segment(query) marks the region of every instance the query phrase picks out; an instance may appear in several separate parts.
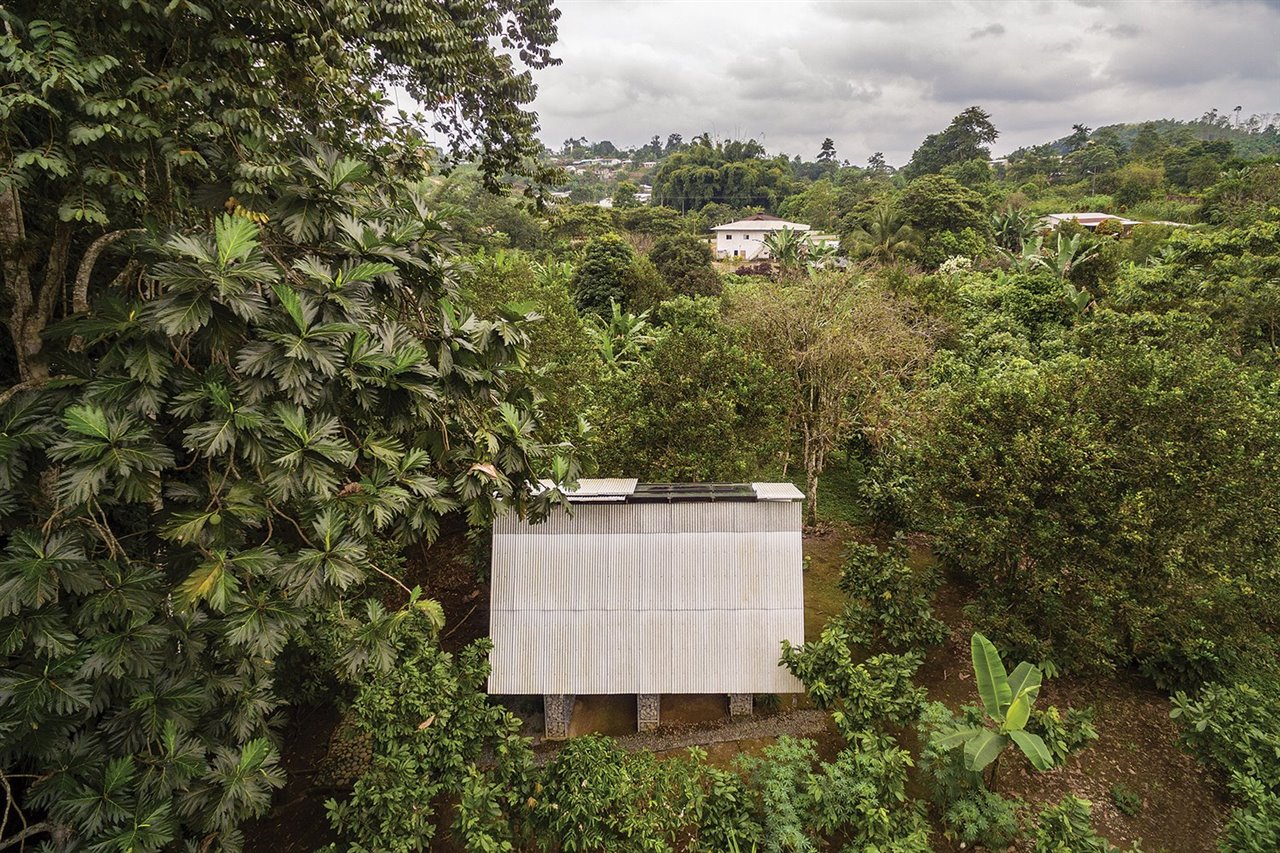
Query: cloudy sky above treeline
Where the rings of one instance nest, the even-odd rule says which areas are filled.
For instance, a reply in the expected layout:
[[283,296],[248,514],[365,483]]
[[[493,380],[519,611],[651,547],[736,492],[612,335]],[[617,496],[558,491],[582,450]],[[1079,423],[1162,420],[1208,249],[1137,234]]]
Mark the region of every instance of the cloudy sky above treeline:
[[961,110],[976,103],[989,111],[1002,136],[992,148],[995,155],[1064,136],[1077,121],[1091,126],[1161,118],[1193,119],[1213,107],[1229,114],[1239,104],[1243,115],[1280,112],[1280,0],[995,0],[991,2],[928,0],[558,0],[560,38],[555,50],[564,64],[537,72],[541,139],[554,150],[570,137],[611,140],[620,147],[645,144],[653,134],[681,133],[686,140],[704,130],[721,139],[759,138],[770,151],[814,157],[824,136],[834,138],[839,156],[858,165],[877,150],[892,164],[903,165],[926,134],[942,129]]

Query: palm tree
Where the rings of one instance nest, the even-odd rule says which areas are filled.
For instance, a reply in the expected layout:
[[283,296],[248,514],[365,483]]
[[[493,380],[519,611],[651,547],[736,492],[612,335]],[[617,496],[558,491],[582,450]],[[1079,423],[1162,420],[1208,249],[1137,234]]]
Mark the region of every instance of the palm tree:
[[869,222],[853,231],[851,235],[853,246],[861,256],[870,258],[882,264],[891,264],[897,261],[900,256],[912,254],[917,245],[917,235],[899,211],[889,205],[881,205],[872,212]]

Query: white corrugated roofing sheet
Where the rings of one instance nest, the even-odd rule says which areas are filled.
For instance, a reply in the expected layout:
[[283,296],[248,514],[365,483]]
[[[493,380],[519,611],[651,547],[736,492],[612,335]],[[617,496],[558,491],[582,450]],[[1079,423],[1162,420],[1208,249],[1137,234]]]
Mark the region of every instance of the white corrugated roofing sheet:
[[804,495],[793,483],[751,483],[752,487],[758,500],[800,501],[804,499]]
[[[585,502],[598,501],[622,501],[635,490],[639,480],[632,478],[585,478],[578,481],[577,488],[571,490],[567,489],[563,492],[571,502],[581,501]],[[539,483],[545,488],[550,488],[554,483],[549,480],[543,480]]]
[[492,667],[488,689],[495,694],[762,693],[800,692],[803,686],[779,664],[781,641],[803,642],[803,564],[799,503],[791,498],[752,501],[584,504],[576,507],[572,516],[559,509],[544,524],[532,525],[507,514],[494,525],[491,598]]

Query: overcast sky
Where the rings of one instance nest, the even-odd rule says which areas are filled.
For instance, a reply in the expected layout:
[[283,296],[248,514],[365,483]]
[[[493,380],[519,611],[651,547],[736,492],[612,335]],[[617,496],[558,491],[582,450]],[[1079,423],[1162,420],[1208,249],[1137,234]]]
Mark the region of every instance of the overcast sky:
[[1041,0],[965,1],[850,0],[827,2],[771,0],[558,0],[561,66],[537,72],[542,140],[556,150],[567,137],[609,139],[621,147],[644,144],[652,135],[712,133],[719,138],[759,138],[770,151],[814,157],[824,136],[833,137],[839,156],[858,165],[880,150],[892,164],[902,165],[926,134],[941,129],[961,110],[976,103],[990,112],[1001,135],[992,150],[996,154],[1061,137],[1078,121],[1093,127],[1124,121],[1197,117],[1213,106],[1224,112],[1243,105],[1243,114],[1280,112],[1280,0]]

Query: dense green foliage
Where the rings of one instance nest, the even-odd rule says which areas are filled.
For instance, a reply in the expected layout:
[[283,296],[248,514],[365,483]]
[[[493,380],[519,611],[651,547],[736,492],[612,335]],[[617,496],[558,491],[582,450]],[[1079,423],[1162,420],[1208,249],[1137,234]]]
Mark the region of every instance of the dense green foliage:
[[653,481],[750,481],[755,473],[767,467],[781,450],[783,384],[775,371],[762,357],[743,348],[731,329],[726,328],[715,312],[715,304],[686,299],[664,304],[662,312],[667,321],[647,351],[632,365],[617,370],[599,391],[592,419],[597,433],[594,443],[601,473],[610,476],[634,476]]
[[[916,751],[935,826],[953,843],[1050,851],[1113,850],[1092,828],[1089,804],[1072,796],[1034,811],[994,790],[999,759],[1015,743],[1037,769],[1060,766],[1098,737],[1091,711],[1035,707],[1042,673],[1139,670],[1173,696],[1187,747],[1229,779],[1235,807],[1219,841],[1225,851],[1280,847],[1280,696],[1275,675],[1280,401],[1275,376],[1280,309],[1280,138],[1274,126],[1221,116],[1089,129],[989,162],[997,127],[979,106],[925,138],[901,173],[878,155],[851,167],[824,138],[813,160],[770,154],[757,142],[657,136],[637,149],[571,138],[559,158],[615,158],[560,174],[534,139],[532,71],[551,65],[558,13],[546,2],[50,2],[1,8],[0,266],[7,337],[0,353],[0,590],[0,848],[40,844],[47,850],[237,850],[285,781],[281,731],[300,702],[334,703],[367,757],[327,809],[342,850],[422,850],[445,841],[471,850],[929,850],[931,823],[905,783]],[[875,513],[879,534],[930,545],[939,568],[913,565],[902,546],[853,545],[840,568],[838,614],[807,642],[778,652],[842,737],[831,753],[790,737],[719,767],[700,752],[660,758],[601,737],[575,738],[539,764],[515,714],[484,696],[488,642],[448,646],[443,607],[407,578],[406,547],[431,547],[444,528],[480,541],[500,511],[539,517],[578,474],[698,481],[804,478],[812,527],[828,459],[845,458],[842,500]],[[926,650],[949,638],[931,603],[942,577],[971,602],[974,672],[981,708],[927,704],[918,676]],[[834,232],[857,268],[787,231],[771,237],[772,262],[730,274],[711,257],[707,228],[763,211]],[[1090,209],[1201,226],[1046,225],[1043,214]],[[429,117],[390,113],[393,88],[430,107]],[[1005,671],[995,644],[1040,662]],[[541,210],[548,182],[564,179],[553,209]],[[919,748],[893,740],[914,726]]]
[[1096,833],[1091,823],[1092,807],[1090,802],[1068,794],[1062,801],[1043,810],[1038,817],[1031,849],[1036,853],[1119,853],[1118,849]]
[[840,575],[839,588],[849,598],[842,617],[843,624],[859,642],[875,647],[904,651],[918,650],[937,645],[945,639],[947,629],[933,614],[931,598],[938,584],[928,569],[915,570],[909,565],[907,548],[899,544],[882,551],[873,545],[854,544],[848,548]]
[[834,761],[820,764],[812,742],[783,737],[764,751],[762,758],[744,757],[738,761],[759,798],[762,832],[758,850],[771,852],[828,850],[822,839],[834,833],[846,838],[845,850],[928,851],[928,831],[919,808],[905,795],[906,770],[912,763],[908,753],[886,737],[863,733],[856,735]]
[[[23,379],[46,375],[39,334],[55,316],[56,304],[78,256],[77,287],[90,285],[98,253],[132,227],[188,224],[225,205],[266,213],[274,186],[290,178],[298,138],[304,134],[346,153],[374,156],[383,173],[419,174],[432,151],[409,115],[386,121],[387,87],[396,86],[433,107],[431,121],[457,157],[476,157],[489,184],[522,165],[532,152],[536,116],[523,108],[535,95],[530,70],[556,63],[549,54],[558,14],[546,0],[516,3],[498,0],[455,7],[429,2],[337,2],[322,10],[293,2],[221,0],[161,4],[115,1],[102,3],[60,2],[5,3],[0,51],[8,82],[2,91],[4,175],[0,181],[0,234],[13,356]],[[494,37],[501,37],[512,51],[495,50]]]
[[692,235],[673,235],[660,238],[649,252],[649,257],[668,286],[671,296],[718,296],[721,289],[720,279],[712,266],[712,254],[706,242]]
[[[513,312],[485,321],[450,301],[459,293],[436,237],[442,226],[403,187],[369,184],[370,171],[358,161],[326,156],[296,164],[310,179],[277,197],[269,229],[226,213],[207,231],[177,235],[155,247],[136,287],[102,299],[94,313],[64,329],[76,340],[52,362],[62,379],[53,386],[12,396],[3,409],[4,468],[4,693],[0,705],[5,765],[33,775],[24,799],[46,811],[51,833],[72,827],[89,843],[129,839],[145,849],[185,836],[211,837],[223,849],[239,845],[238,822],[264,810],[279,783],[273,729],[281,699],[274,686],[276,661],[296,635],[340,600],[387,594],[370,544],[434,538],[444,514],[460,510],[479,525],[506,504],[528,512],[551,496],[528,499],[529,483],[552,469],[549,452],[536,438],[537,414],[519,372],[526,320]],[[89,819],[79,805],[94,792],[113,805]],[[377,636],[365,638],[363,654],[385,655]]]
[[1181,693],[1175,695],[1172,716],[1180,719],[1184,738],[1190,748],[1204,760],[1217,766],[1229,775],[1231,786],[1241,803],[1225,829],[1222,844],[1224,850],[1253,853],[1275,848],[1280,842],[1280,711],[1280,683],[1271,672],[1257,673],[1252,680],[1208,685],[1192,697]]
[[575,270],[572,281],[572,285],[578,307],[585,312],[608,313],[611,304],[627,305],[631,302],[628,276],[635,259],[634,253],[629,244],[617,234],[609,233],[592,239],[585,247],[582,261]]
[[920,716],[918,730],[922,746],[919,764],[931,800],[938,809],[946,837],[969,844],[976,843],[991,848],[1007,847],[1017,836],[1019,831],[1019,802],[989,789],[979,772],[966,767],[964,752],[947,743],[945,738],[958,729],[982,725],[982,711],[966,705],[959,717],[939,702],[927,703]]
[[1196,340],[1198,322],[1180,315],[1117,315],[1103,311],[1064,342],[1068,351],[1035,363],[1016,359],[957,374],[934,391],[932,417],[921,418],[899,447],[915,473],[914,498],[939,536],[938,550],[948,564],[981,581],[980,622],[1032,656],[1072,667],[1118,666],[1136,660],[1163,683],[1194,683],[1219,674],[1270,642],[1257,628],[1272,623],[1267,603],[1276,584],[1274,500],[1277,407],[1271,392],[1220,350]]
[[[527,742],[517,736],[521,723],[510,712],[488,703],[483,691],[487,670],[488,641],[469,646],[456,657],[441,650],[436,637],[444,622],[432,603],[414,599],[407,608],[390,612],[370,601],[359,618],[336,618],[323,628],[337,647],[328,650],[331,657],[342,661],[341,677],[355,688],[350,710],[359,732],[369,741],[370,762],[344,802],[327,802],[332,825],[353,842],[348,851],[410,851],[428,849],[437,832],[435,806],[444,796],[463,796],[458,818],[460,833],[475,842],[482,838],[496,840],[480,817],[508,812],[526,796],[524,781],[531,760]],[[361,647],[360,639],[379,637],[379,648]]]
[[784,159],[764,160],[764,149],[756,141],[715,143],[708,138],[703,138],[687,149],[673,154],[664,160],[653,181],[653,196],[656,203],[684,211],[701,209],[708,204],[723,204],[738,208],[756,206],[770,208],[782,199],[790,179],[788,162]]

